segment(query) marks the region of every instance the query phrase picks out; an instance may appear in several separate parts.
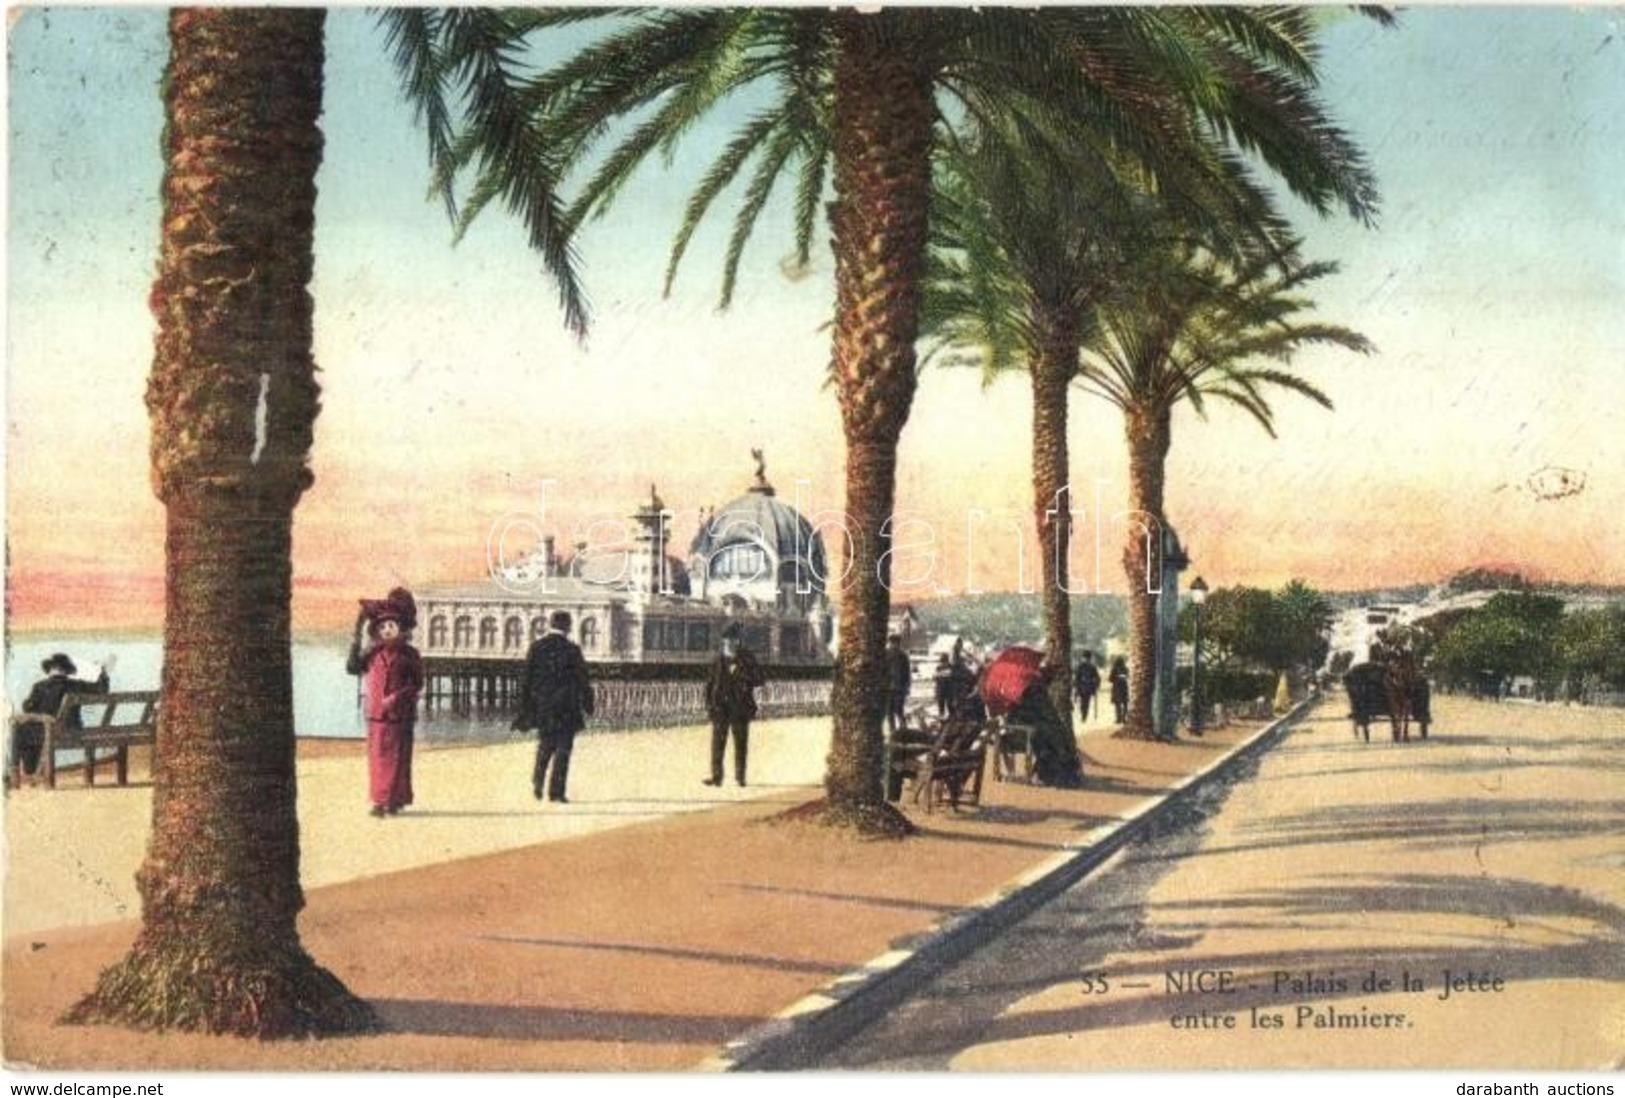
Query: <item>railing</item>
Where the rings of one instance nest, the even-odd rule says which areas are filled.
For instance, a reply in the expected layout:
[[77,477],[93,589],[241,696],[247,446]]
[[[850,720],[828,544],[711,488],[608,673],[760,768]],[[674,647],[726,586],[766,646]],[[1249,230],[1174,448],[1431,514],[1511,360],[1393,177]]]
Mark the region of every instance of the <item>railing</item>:
[[595,706],[589,725],[638,726],[687,722],[703,716],[703,682],[611,682],[593,683]]
[[[589,728],[644,727],[705,722],[704,681],[690,677],[659,680],[593,679],[594,711],[588,722]],[[503,719],[512,716],[517,707],[517,675],[509,675],[456,685],[442,684],[425,696],[425,715],[437,713],[480,719]],[[758,717],[763,719],[828,713],[832,684],[829,678],[772,678],[757,691]]]
[[[643,726],[703,722],[706,718],[704,706],[704,683],[682,680],[678,682],[594,682],[595,712],[588,723],[593,726]],[[826,679],[805,681],[770,681],[757,691],[759,719],[821,714],[828,711],[831,685]]]

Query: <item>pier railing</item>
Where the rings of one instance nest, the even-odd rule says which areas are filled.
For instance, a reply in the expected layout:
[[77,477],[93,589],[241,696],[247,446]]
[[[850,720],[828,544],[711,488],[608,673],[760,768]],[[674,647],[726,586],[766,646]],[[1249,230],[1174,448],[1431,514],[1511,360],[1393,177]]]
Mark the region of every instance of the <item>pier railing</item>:
[[[594,682],[595,711],[589,725],[638,726],[703,722],[706,718],[704,707],[704,683],[682,682]],[[829,681],[781,681],[769,681],[757,693],[759,719],[821,714],[828,711],[831,685]]]
[[[644,727],[704,722],[704,666],[589,665],[596,705],[588,727]],[[445,666],[428,661],[423,703],[426,716],[441,713],[462,717],[502,719],[517,713],[521,665],[519,661]],[[831,688],[830,667],[767,667],[768,682],[757,691],[759,718],[817,715],[829,712]]]

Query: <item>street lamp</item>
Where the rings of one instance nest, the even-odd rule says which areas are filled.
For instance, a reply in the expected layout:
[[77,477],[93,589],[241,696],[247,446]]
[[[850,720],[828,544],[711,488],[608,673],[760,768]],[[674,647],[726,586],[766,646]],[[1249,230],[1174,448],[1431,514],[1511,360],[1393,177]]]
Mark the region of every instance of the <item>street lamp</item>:
[[1206,598],[1208,587],[1203,578],[1199,575],[1193,582],[1189,589],[1192,601],[1196,609],[1193,621],[1192,717],[1191,722],[1191,734],[1198,737],[1202,736],[1202,710],[1199,679],[1200,673],[1200,628],[1203,604]]

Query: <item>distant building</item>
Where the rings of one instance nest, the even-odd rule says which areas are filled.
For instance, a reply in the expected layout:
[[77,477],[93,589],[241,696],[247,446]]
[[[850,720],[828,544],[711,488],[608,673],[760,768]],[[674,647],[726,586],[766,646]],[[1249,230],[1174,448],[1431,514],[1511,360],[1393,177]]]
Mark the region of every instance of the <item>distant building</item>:
[[574,619],[574,635],[589,662],[702,663],[714,657],[725,624],[740,625],[744,641],[766,664],[828,666],[834,622],[824,584],[828,571],[823,541],[803,516],[779,499],[765,477],[759,454],[756,479],[745,493],[719,509],[706,513],[684,559],[672,555],[668,529],[672,515],[651,485],[649,498],[630,516],[632,537],[627,544],[607,548],[578,545],[574,554],[561,557],[551,537],[526,559],[481,583],[429,583],[415,589],[419,607],[418,644],[432,667],[519,660],[544,631],[551,611],[568,610]]
[[1435,614],[1451,610],[1478,608],[1487,603],[1495,591],[1473,591],[1450,595],[1442,589],[1434,589],[1419,603],[1382,603],[1345,610],[1333,621],[1329,639],[1328,663],[1340,652],[1352,652],[1354,664],[1366,662],[1381,631],[1392,626],[1409,625]]
[[924,653],[929,645],[929,638],[918,615],[911,605],[892,608],[888,621],[888,636],[895,635],[899,637],[904,650],[913,653]]

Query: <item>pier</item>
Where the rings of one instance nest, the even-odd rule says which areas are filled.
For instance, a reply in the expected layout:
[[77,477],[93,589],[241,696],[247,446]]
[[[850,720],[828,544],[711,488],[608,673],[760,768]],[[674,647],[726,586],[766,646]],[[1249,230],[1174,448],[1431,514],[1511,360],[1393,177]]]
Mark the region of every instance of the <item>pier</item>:
[[[588,672],[593,685],[595,706],[588,725],[647,726],[693,723],[704,719],[704,687],[708,666],[702,663],[658,664],[635,662],[588,662]],[[502,718],[516,715],[524,660],[429,656],[424,658],[425,682],[422,703],[426,717],[438,712],[470,717]],[[782,665],[765,667],[768,682],[758,690],[759,717],[817,716],[828,711],[832,682],[831,666]]]

